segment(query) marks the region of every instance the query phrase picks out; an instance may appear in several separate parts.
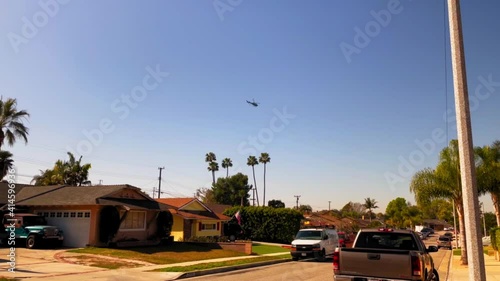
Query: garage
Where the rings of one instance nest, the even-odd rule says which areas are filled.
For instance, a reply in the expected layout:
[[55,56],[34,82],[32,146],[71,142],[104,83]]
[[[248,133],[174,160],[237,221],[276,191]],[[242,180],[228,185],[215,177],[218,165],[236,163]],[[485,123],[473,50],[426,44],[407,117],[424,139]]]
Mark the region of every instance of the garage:
[[41,212],[36,213],[45,217],[49,225],[57,226],[64,231],[64,241],[63,246],[68,247],[85,247],[89,242],[89,238],[91,219],[91,214],[90,210],[63,210],[45,211]]

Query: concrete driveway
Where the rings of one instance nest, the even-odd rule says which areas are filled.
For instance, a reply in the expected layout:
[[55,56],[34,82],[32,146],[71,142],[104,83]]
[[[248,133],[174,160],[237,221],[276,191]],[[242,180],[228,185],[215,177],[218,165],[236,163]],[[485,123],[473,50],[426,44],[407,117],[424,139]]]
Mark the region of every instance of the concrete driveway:
[[[59,276],[65,276],[69,279],[75,279],[70,275],[75,275],[93,272],[106,271],[107,269],[92,267],[83,265],[71,264],[58,261],[56,257],[57,253],[64,251],[68,249],[60,249],[56,250],[48,249],[37,249],[31,250],[24,248],[15,248],[12,254],[9,248],[0,248],[0,277],[19,278],[21,279],[26,278],[32,279],[37,277],[48,278]],[[9,255],[14,257],[13,261],[12,263]],[[13,272],[9,271],[13,265],[14,267]]]

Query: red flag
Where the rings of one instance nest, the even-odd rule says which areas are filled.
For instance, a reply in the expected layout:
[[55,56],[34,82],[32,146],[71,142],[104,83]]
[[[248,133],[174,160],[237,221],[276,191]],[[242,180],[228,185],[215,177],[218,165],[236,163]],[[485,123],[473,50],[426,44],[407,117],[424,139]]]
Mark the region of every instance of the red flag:
[[240,211],[239,211],[234,215],[237,220],[239,225],[241,225],[241,218]]

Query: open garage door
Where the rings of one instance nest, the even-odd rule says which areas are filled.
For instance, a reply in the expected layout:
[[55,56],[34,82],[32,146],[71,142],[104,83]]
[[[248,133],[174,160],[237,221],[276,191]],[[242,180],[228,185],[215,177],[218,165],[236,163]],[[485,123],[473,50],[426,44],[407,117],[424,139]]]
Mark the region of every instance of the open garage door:
[[54,211],[49,211],[37,212],[38,215],[44,215],[49,225],[57,226],[64,231],[64,241],[63,246],[70,247],[85,247],[89,242],[90,225],[91,221],[90,210],[58,210]]

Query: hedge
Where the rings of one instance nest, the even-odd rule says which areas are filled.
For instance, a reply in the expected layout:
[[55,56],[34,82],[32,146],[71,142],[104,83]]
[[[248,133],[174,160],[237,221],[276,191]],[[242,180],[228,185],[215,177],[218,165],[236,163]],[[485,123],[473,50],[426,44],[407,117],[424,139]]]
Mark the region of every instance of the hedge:
[[490,229],[490,233],[491,245],[495,251],[498,251],[500,247],[500,227],[495,227]]
[[291,243],[300,228],[300,224],[303,216],[298,210],[287,208],[260,207],[251,206],[247,207],[234,207],[225,211],[224,214],[232,218],[233,224],[236,220],[233,216],[239,211],[241,218],[241,231],[238,235],[244,239],[248,239],[256,241],[283,243]]

